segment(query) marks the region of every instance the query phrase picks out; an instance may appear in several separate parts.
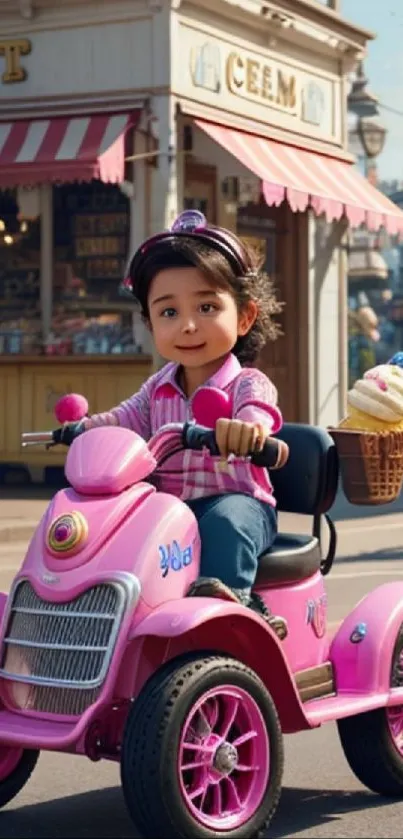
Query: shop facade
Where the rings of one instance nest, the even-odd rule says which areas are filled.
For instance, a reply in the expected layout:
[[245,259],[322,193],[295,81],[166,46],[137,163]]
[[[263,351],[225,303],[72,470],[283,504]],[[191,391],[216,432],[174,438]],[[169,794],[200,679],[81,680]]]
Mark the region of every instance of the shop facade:
[[[275,379],[286,419],[332,424],[342,415],[347,382],[347,315],[345,234],[349,223],[402,229],[403,214],[354,171],[347,150],[346,113],[346,77],[370,36],[327,8],[300,0],[288,0],[287,11],[249,2],[237,5],[221,0],[212,12],[209,2],[107,2],[98,8],[91,4],[83,8],[36,3],[31,18],[2,18],[0,122],[0,388],[5,395],[0,412],[0,462],[26,463],[28,455],[20,449],[21,430],[53,427],[53,404],[61,393],[72,390],[86,393],[92,411],[105,409],[134,391],[158,363],[137,312],[116,293],[128,253],[146,236],[170,225],[183,206],[202,209],[210,221],[232,228],[259,248],[285,306],[282,321],[284,336],[265,350],[258,364]],[[62,463],[60,452],[29,452],[30,466]]]

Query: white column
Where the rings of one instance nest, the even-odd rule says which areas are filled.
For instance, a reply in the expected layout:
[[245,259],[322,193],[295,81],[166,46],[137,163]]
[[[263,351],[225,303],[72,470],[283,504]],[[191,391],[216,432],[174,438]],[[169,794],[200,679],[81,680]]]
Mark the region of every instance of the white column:
[[[129,250],[131,254],[141,243],[146,237],[146,221],[145,217],[146,199],[146,166],[145,159],[141,158],[133,162],[133,188],[130,200],[130,241]],[[144,133],[140,132],[136,132],[133,144],[133,155],[140,155],[146,153],[146,138]]]
[[[158,120],[159,155],[157,167],[152,168],[150,206],[150,235],[157,233],[170,228],[179,212],[178,198],[177,165],[177,135],[173,101],[170,94],[154,96],[152,106],[153,112]],[[153,356],[153,369],[157,370],[165,363],[154,349]]]
[[318,219],[311,214],[309,237],[309,340],[310,422],[325,427],[338,424],[341,416],[346,385],[346,355],[347,351],[345,275],[342,268],[340,246],[345,230],[344,220],[327,224],[322,218]]
[[[151,167],[150,188],[148,212],[149,227],[146,235],[152,235],[166,229],[170,228],[178,213],[177,154],[177,137],[174,100],[169,92],[172,82],[172,68],[177,46],[176,34],[178,23],[175,11],[175,0],[169,3],[158,0],[149,0],[153,13],[152,40],[152,79],[154,90],[167,90],[167,92],[152,96],[151,109],[156,122],[159,150],[156,167]],[[164,362],[154,349],[153,358],[153,366],[156,371]]]
[[[133,162],[133,182],[129,185],[130,201],[130,221],[129,258],[135,251],[147,236],[146,208],[147,204],[147,170],[145,158],[141,157]],[[132,325],[133,337],[138,345],[142,346],[144,354],[153,354],[151,338],[146,325],[142,321],[138,305],[132,312]],[[148,148],[145,132],[139,131],[134,133],[132,155],[143,155]]]
[[177,152],[176,163],[176,178],[177,200],[177,210],[179,214],[184,208],[185,183],[186,175],[186,155],[184,152],[184,128],[183,123],[184,121],[180,114],[176,114],[176,148]]
[[348,257],[347,253],[348,233],[348,223],[346,219],[342,219],[339,223],[340,234],[339,265],[339,416],[339,420],[346,416],[347,406],[347,395],[349,379],[349,369],[348,346],[349,337],[348,328]]
[[42,336],[44,344],[48,340],[51,330],[53,299],[53,192],[51,184],[42,184],[40,188],[40,213],[41,219],[40,223],[41,237],[40,268],[40,295],[42,330]]
[[152,172],[152,183],[150,217],[151,233],[156,233],[170,227],[178,214],[177,152],[177,136],[175,115],[174,111],[175,106],[170,93],[153,97],[153,112],[158,120],[159,153],[158,160],[158,165]]
[[318,337],[316,307],[316,279],[315,242],[316,220],[312,212],[308,210],[308,300],[307,311],[308,351],[308,381],[309,395],[308,404],[309,408],[308,419],[309,424],[315,425],[317,416],[317,384],[318,380],[317,361],[317,343]]

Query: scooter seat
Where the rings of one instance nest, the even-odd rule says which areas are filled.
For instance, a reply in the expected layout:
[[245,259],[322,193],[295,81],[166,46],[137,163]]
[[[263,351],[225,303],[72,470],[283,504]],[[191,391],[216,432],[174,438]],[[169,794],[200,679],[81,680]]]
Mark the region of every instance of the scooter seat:
[[318,539],[310,535],[284,534],[279,533],[271,549],[260,556],[259,565],[255,586],[260,587],[301,581],[310,577],[320,569],[321,559],[321,553]]

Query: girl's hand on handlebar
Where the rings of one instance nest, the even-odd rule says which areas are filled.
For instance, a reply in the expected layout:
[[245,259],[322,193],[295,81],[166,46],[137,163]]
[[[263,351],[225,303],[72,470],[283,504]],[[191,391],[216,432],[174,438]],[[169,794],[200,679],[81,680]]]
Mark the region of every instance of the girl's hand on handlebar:
[[72,444],[73,440],[86,430],[85,425],[83,421],[76,422],[65,424],[53,432],[53,436],[54,444],[63,444],[69,446]]
[[[269,442],[273,459],[269,466],[274,470],[285,466],[289,456],[289,448],[285,442],[276,438],[272,438],[262,424],[245,422],[238,420],[231,420],[222,418],[217,421],[215,431],[215,438],[220,454],[226,458],[232,453],[239,456],[257,455],[265,449],[268,450]],[[275,454],[277,451],[277,457],[274,462]]]
[[252,423],[234,419],[228,419],[222,418],[216,421],[215,435],[218,448],[221,455],[226,458],[231,454],[245,457],[254,452],[261,452],[269,433],[261,423]]

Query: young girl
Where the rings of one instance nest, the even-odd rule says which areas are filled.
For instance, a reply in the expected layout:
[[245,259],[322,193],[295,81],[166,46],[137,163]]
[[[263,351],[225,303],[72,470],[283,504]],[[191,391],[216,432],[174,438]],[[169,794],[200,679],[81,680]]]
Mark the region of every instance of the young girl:
[[[179,216],[171,230],[147,240],[135,253],[129,265],[129,276],[122,285],[137,299],[158,351],[169,363],[145,382],[140,391],[109,412],[95,415],[68,429],[70,439],[85,430],[102,425],[118,425],[133,429],[147,441],[161,427],[170,422],[184,422],[192,419],[192,398],[201,385],[219,388],[229,396],[232,406],[232,419],[219,419],[215,428],[218,447],[223,459],[233,454],[241,457],[226,461],[189,450],[173,456],[157,479],[159,488],[177,495],[191,507],[198,521],[201,538],[201,576],[190,588],[188,595],[222,597],[250,606],[263,614],[281,638],[287,635],[285,619],[271,615],[257,595],[252,593],[260,554],[272,546],[277,530],[275,501],[267,470],[253,466],[245,457],[248,453],[261,450],[267,438],[278,431],[282,424],[275,387],[261,371],[244,366],[255,361],[266,340],[276,338],[279,329],[271,317],[282,308],[275,298],[269,277],[257,270],[249,253],[231,232],[208,226],[203,214],[187,210]],[[288,447],[278,440],[277,468],[287,461]]]

